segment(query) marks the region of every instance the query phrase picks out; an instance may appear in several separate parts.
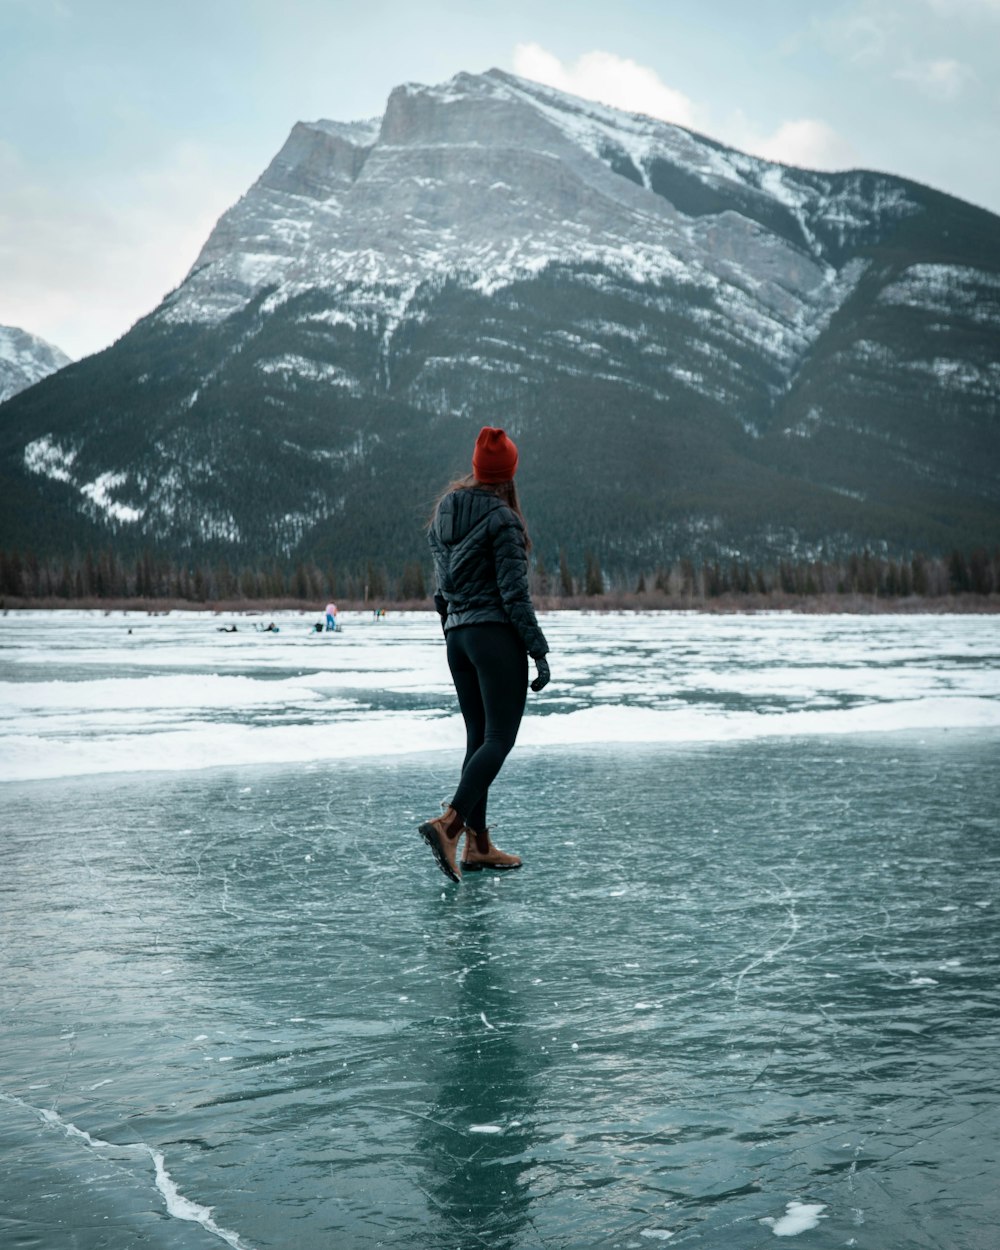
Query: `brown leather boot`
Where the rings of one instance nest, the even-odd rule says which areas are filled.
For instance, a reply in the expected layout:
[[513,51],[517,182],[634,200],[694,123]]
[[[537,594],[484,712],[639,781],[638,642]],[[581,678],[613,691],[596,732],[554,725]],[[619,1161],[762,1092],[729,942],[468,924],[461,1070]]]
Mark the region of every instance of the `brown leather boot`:
[[468,871],[476,871],[487,869],[500,871],[519,868],[523,865],[520,857],[503,852],[493,845],[488,830],[478,832],[465,828],[466,840],[461,865],[462,869]]
[[452,881],[461,882],[461,876],[457,861],[457,850],[459,838],[464,829],[462,817],[451,807],[447,806],[442,816],[433,819],[419,826],[419,832],[432,851],[442,872]]

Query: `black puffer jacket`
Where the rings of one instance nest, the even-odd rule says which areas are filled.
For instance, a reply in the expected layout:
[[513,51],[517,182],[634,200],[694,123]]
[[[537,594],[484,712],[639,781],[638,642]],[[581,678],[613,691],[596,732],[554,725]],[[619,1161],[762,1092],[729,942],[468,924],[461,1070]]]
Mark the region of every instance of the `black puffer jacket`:
[[428,535],[436,568],[437,589],[435,600],[445,631],[460,626],[496,622],[514,625],[529,655],[534,659],[547,654],[548,646],[536,618],[530,596],[524,528],[517,514],[489,490],[473,488],[455,490],[442,499]]

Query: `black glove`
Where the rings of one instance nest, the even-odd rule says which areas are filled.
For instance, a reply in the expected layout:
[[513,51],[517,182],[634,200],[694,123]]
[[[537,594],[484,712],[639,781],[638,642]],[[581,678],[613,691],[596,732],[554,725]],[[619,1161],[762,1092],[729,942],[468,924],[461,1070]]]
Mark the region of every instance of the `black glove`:
[[550,671],[548,663],[544,656],[539,656],[534,659],[537,672],[535,679],[531,681],[530,686],[531,690],[535,692],[541,691],[550,681]]
[[446,622],[448,607],[447,600],[439,592],[435,592],[433,599],[436,611],[438,612],[441,624],[442,630],[444,632]]

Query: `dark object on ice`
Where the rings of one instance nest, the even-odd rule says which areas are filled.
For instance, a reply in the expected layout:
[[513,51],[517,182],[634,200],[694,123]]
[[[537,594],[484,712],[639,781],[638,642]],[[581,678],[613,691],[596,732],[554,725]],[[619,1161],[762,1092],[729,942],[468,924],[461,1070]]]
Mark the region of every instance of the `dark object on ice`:
[[457,862],[457,847],[459,838],[464,830],[462,819],[455,809],[449,806],[442,815],[419,826],[419,831],[424,840],[431,849],[442,872],[452,881],[461,882],[461,876]]
[[465,829],[466,839],[461,865],[463,871],[479,871],[483,869],[501,871],[517,869],[523,866],[521,857],[503,852],[492,843],[489,829],[475,834],[471,829]]
[[321,622],[316,622],[313,627],[314,632],[322,634],[324,631],[324,624]]
[[217,627],[217,632],[233,633],[238,632],[238,627],[234,624],[228,627]]

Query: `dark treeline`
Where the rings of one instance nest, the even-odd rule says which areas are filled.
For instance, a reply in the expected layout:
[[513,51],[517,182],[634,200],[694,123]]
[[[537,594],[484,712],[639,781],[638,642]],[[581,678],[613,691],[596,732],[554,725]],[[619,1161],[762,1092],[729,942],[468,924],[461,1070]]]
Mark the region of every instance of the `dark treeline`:
[[[885,599],[934,598],[956,595],[987,596],[1000,593],[1000,552],[979,548],[967,553],[956,550],[946,556],[893,559],[865,551],[834,560],[783,560],[766,567],[739,560],[698,562],[684,558],[627,578],[604,571],[594,553],[585,553],[583,567],[573,570],[563,550],[552,570],[539,556],[532,573],[534,594],[547,603],[615,594],[647,602],[686,603],[746,597],[868,596]],[[430,568],[416,561],[394,571],[370,563],[360,570],[339,570],[309,562],[236,567],[226,562],[188,564],[148,551],[134,560],[123,560],[111,549],[81,552],[65,560],[40,559],[30,552],[0,551],[0,596],[5,600],[167,600],[200,603],[282,600],[319,604],[332,597],[349,602],[421,602],[432,592]]]
[[391,577],[386,569],[370,564],[358,572],[341,572],[306,561],[288,565],[273,561],[262,567],[234,566],[226,561],[187,563],[148,551],[134,560],[121,559],[111,548],[95,552],[90,550],[60,560],[40,559],[30,552],[0,551],[0,596],[16,599],[132,599],[181,600],[194,603],[288,599],[315,602],[333,597],[364,601],[390,599],[421,600],[428,596],[424,567],[417,563],[405,565],[397,576]]
[[[1000,591],[1000,548],[991,553],[980,547],[967,554],[956,550],[946,557],[929,557],[918,554],[909,559],[890,559],[866,551],[835,560],[783,560],[769,567],[753,566],[744,561],[694,563],[686,559],[639,578],[635,591],[641,595],[651,589],[671,597],[705,600],[727,596],[807,596],[858,595],[889,599],[917,597],[930,598],[969,594],[987,596]],[[589,569],[584,585],[592,585],[593,569]]]

